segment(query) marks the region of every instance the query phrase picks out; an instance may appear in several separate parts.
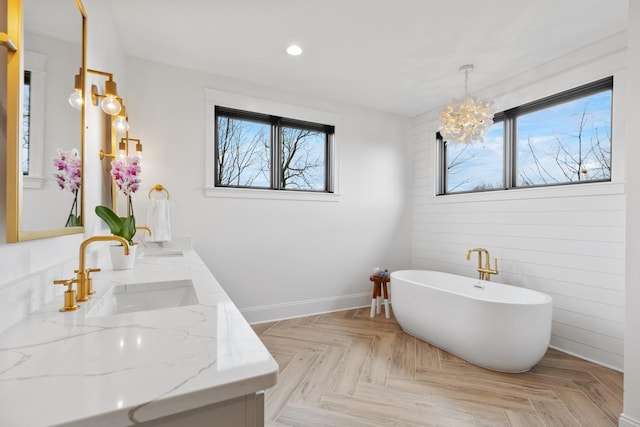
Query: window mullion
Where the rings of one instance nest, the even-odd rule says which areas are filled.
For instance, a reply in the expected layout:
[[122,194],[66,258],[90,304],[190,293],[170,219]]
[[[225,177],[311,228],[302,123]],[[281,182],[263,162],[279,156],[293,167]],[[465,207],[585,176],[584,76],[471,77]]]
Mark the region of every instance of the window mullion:
[[333,158],[332,143],[331,138],[328,132],[325,132],[325,191],[332,193],[334,190],[333,179],[332,181],[333,173]]
[[443,173],[438,174],[438,179],[436,185],[437,194],[445,194],[447,190],[447,172],[448,158],[446,146],[440,132],[437,132],[436,137],[436,146],[437,158],[440,159],[440,169]]
[[282,125],[280,119],[276,119],[272,122],[271,131],[271,166],[272,174],[271,178],[272,182],[272,188],[277,190],[282,189],[282,163],[281,159],[282,153]]
[[515,187],[515,182],[514,178],[517,172],[516,169],[516,133],[515,116],[512,114],[505,114],[503,135],[504,141],[504,181],[505,189],[510,189]]

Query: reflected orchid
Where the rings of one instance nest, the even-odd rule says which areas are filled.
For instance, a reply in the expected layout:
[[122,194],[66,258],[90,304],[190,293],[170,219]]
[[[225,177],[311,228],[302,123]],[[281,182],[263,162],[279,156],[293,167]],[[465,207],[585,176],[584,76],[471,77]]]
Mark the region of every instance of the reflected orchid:
[[78,202],[77,202],[79,190],[82,182],[82,165],[78,150],[74,149],[68,151],[58,148],[57,150],[58,156],[51,160],[56,171],[53,175],[59,188],[62,190],[67,189],[74,194],[74,199],[72,205],[65,227],[79,226],[82,224],[80,216],[78,214]]

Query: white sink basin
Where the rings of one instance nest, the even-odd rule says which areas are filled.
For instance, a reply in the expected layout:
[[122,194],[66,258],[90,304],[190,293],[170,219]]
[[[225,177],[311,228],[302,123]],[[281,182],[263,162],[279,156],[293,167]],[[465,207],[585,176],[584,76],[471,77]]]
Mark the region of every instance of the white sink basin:
[[109,289],[99,302],[87,313],[87,317],[94,317],[118,314],[178,307],[198,304],[197,294],[191,279],[141,283],[116,285]]
[[142,253],[141,257],[177,257],[184,256],[184,252],[178,249],[146,248]]

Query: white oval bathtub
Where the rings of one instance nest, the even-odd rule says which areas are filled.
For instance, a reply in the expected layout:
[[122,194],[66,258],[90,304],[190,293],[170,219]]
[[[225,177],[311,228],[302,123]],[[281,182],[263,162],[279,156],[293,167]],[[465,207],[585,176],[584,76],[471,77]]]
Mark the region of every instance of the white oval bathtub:
[[395,316],[404,331],[420,339],[428,342],[469,362],[488,369],[505,372],[527,372],[543,357],[549,344],[551,331],[552,307],[552,297],[538,291],[441,272],[421,270],[404,270],[391,273],[391,291],[392,305]]

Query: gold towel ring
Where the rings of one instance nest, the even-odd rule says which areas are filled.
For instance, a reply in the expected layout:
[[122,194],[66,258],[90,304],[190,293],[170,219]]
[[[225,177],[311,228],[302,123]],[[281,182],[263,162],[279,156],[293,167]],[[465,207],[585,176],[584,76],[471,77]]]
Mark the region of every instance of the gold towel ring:
[[149,190],[148,195],[148,196],[150,200],[151,198],[152,191],[162,191],[166,192],[167,198],[168,201],[170,199],[170,195],[168,190],[160,184],[158,184],[154,186]]

